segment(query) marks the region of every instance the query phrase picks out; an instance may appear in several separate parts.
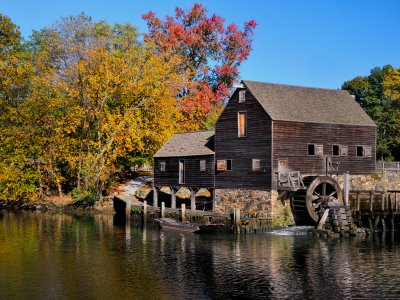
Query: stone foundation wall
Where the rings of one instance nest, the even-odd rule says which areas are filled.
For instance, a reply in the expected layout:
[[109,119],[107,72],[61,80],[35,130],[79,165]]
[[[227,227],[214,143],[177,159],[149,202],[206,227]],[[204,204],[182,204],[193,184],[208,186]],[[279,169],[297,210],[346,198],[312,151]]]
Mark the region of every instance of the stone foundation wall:
[[242,218],[250,215],[270,219],[273,226],[285,226],[295,223],[291,214],[289,202],[282,202],[277,199],[278,193],[274,191],[248,190],[240,189],[215,189],[215,211],[222,213],[230,213],[233,208],[240,208]]
[[249,214],[254,215],[259,213],[259,215],[263,214],[266,216],[270,216],[271,210],[271,192],[269,191],[252,190],[236,189],[215,189],[215,211],[222,213],[230,213],[233,208],[239,208],[243,215],[247,215]]
[[[383,174],[367,175],[350,175],[350,190],[376,190],[380,191],[389,190],[400,190],[400,173],[395,172],[391,171],[384,171]],[[343,189],[343,175],[340,174],[338,178],[334,177],[339,183]]]

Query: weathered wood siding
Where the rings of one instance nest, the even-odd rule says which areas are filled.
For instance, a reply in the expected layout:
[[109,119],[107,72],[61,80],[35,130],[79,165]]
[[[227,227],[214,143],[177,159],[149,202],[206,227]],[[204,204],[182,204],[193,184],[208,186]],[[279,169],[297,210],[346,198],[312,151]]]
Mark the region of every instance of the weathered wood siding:
[[[245,102],[239,103],[239,94],[237,89],[222,113],[216,124],[215,145],[216,160],[232,159],[232,171],[216,171],[215,180],[215,184],[216,188],[237,188],[267,190],[271,189],[271,120],[264,110],[255,98],[247,90]],[[247,137],[238,137],[238,129],[237,118],[238,112],[246,112],[247,118]],[[252,159],[260,159],[261,171],[252,171]]]
[[[328,124],[304,123],[293,122],[273,121],[273,168],[276,173],[278,166],[278,159],[288,159],[288,166],[289,170],[302,172],[304,174],[316,174],[322,175],[326,173],[326,159],[329,155],[334,163],[339,162],[339,174],[347,171],[353,174],[371,174],[375,173],[375,163],[376,151],[375,147],[376,131],[375,127],[357,126],[352,126]],[[323,145],[323,156],[309,156],[306,148],[309,143]],[[341,145],[348,146],[348,152],[347,156],[332,156],[332,145]],[[356,157],[356,146],[365,146],[372,147],[371,157]]]
[[[154,158],[154,178],[155,186],[185,187],[202,188],[214,188],[214,155],[207,155],[205,156],[176,157],[159,158],[161,157]],[[179,160],[183,160],[185,168],[185,176],[183,184],[179,184]],[[206,171],[200,171],[200,160],[206,160]],[[160,162],[166,162],[165,172],[160,171]]]

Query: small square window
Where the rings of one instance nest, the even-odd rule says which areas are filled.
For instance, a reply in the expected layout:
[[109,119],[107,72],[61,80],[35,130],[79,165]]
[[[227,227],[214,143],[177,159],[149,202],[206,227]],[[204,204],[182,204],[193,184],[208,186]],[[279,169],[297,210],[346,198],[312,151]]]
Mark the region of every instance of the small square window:
[[323,145],[319,144],[308,144],[307,148],[307,152],[309,156],[322,156],[323,154]]
[[333,145],[332,148],[332,156],[339,156],[340,154],[340,146],[338,145]]
[[239,90],[239,103],[245,102],[246,98],[246,92],[245,90],[241,90],[240,92]]
[[252,171],[259,171],[261,170],[260,163],[260,159],[252,159]]
[[166,162],[165,161],[161,161],[160,164],[160,172],[165,172],[166,170]]
[[206,160],[200,160],[200,171],[206,171]]
[[226,160],[217,160],[217,169],[218,171],[222,171],[226,170]]
[[217,170],[220,171],[231,171],[232,169],[232,160],[230,159],[226,160],[217,160]]
[[357,146],[356,149],[356,156],[359,157],[363,157],[364,155],[364,146]]
[[340,156],[347,156],[348,154],[348,146],[345,146],[341,145],[340,148]]

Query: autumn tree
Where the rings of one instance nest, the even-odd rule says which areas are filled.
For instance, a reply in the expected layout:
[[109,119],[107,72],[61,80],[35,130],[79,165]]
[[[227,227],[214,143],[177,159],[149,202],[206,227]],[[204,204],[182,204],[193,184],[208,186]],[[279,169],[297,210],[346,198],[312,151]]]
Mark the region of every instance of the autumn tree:
[[182,129],[190,130],[203,128],[211,122],[207,118],[211,117],[215,119],[222,108],[223,100],[229,95],[229,89],[238,78],[239,74],[238,69],[242,62],[246,60],[250,53],[253,33],[257,23],[253,20],[244,23],[243,30],[239,29],[237,25],[233,24],[225,25],[225,19],[214,14],[209,16],[206,9],[200,4],[196,4],[187,11],[176,7],[174,16],[168,16],[163,20],[159,18],[151,11],[143,15],[143,19],[146,20],[149,32],[145,36],[145,42],[155,44],[159,53],[168,52],[182,56],[182,62],[179,66],[178,72],[188,77],[185,87],[180,90],[178,97],[178,107],[181,113],[180,125]]
[[38,192],[37,182],[38,178],[35,166],[28,158],[26,149],[27,150],[30,141],[25,141],[23,128],[25,120],[20,117],[20,107],[27,95],[30,82],[31,70],[30,55],[26,48],[18,27],[7,16],[0,14],[0,200],[16,200],[28,197],[34,197]]
[[144,46],[138,42],[136,28],[129,24],[117,24],[112,26],[104,22],[94,22],[88,17],[82,14],[76,17],[63,18],[52,26],[34,33],[31,45],[35,66],[29,95],[19,109],[25,121],[25,141],[29,140],[31,152],[29,157],[34,157],[38,163],[41,185],[45,188],[58,190],[60,195],[73,189],[78,197],[96,198],[110,183],[113,178],[113,174],[122,168],[120,162],[129,157],[151,157],[155,152],[175,130],[175,95],[181,87],[184,78],[174,70],[181,62],[177,56],[157,53],[154,48]]
[[400,129],[399,98],[400,84],[399,71],[388,64],[382,68],[378,67],[371,70],[370,75],[366,76],[358,76],[353,79],[343,83],[342,88],[348,91],[355,96],[355,100],[360,104],[370,117],[374,120],[377,125],[377,159],[393,160],[392,159],[400,160],[400,142],[399,135]]

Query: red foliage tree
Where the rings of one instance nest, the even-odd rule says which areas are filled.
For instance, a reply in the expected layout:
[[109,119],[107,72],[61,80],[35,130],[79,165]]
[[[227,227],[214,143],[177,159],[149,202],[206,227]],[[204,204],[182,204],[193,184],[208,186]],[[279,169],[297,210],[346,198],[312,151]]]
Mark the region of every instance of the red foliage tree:
[[204,127],[206,119],[211,115],[215,116],[215,110],[221,109],[223,101],[229,94],[229,88],[239,77],[238,67],[250,55],[253,33],[257,23],[253,20],[244,23],[243,31],[234,24],[224,27],[225,18],[215,15],[207,16],[207,10],[200,4],[196,4],[186,12],[180,8],[176,8],[174,17],[168,16],[163,20],[157,18],[154,12],[150,11],[142,16],[147,22],[149,33],[145,35],[145,42],[152,42],[158,51],[170,51],[183,57],[180,72],[188,78],[187,87],[180,91],[178,106],[184,117],[185,129],[196,129]]

